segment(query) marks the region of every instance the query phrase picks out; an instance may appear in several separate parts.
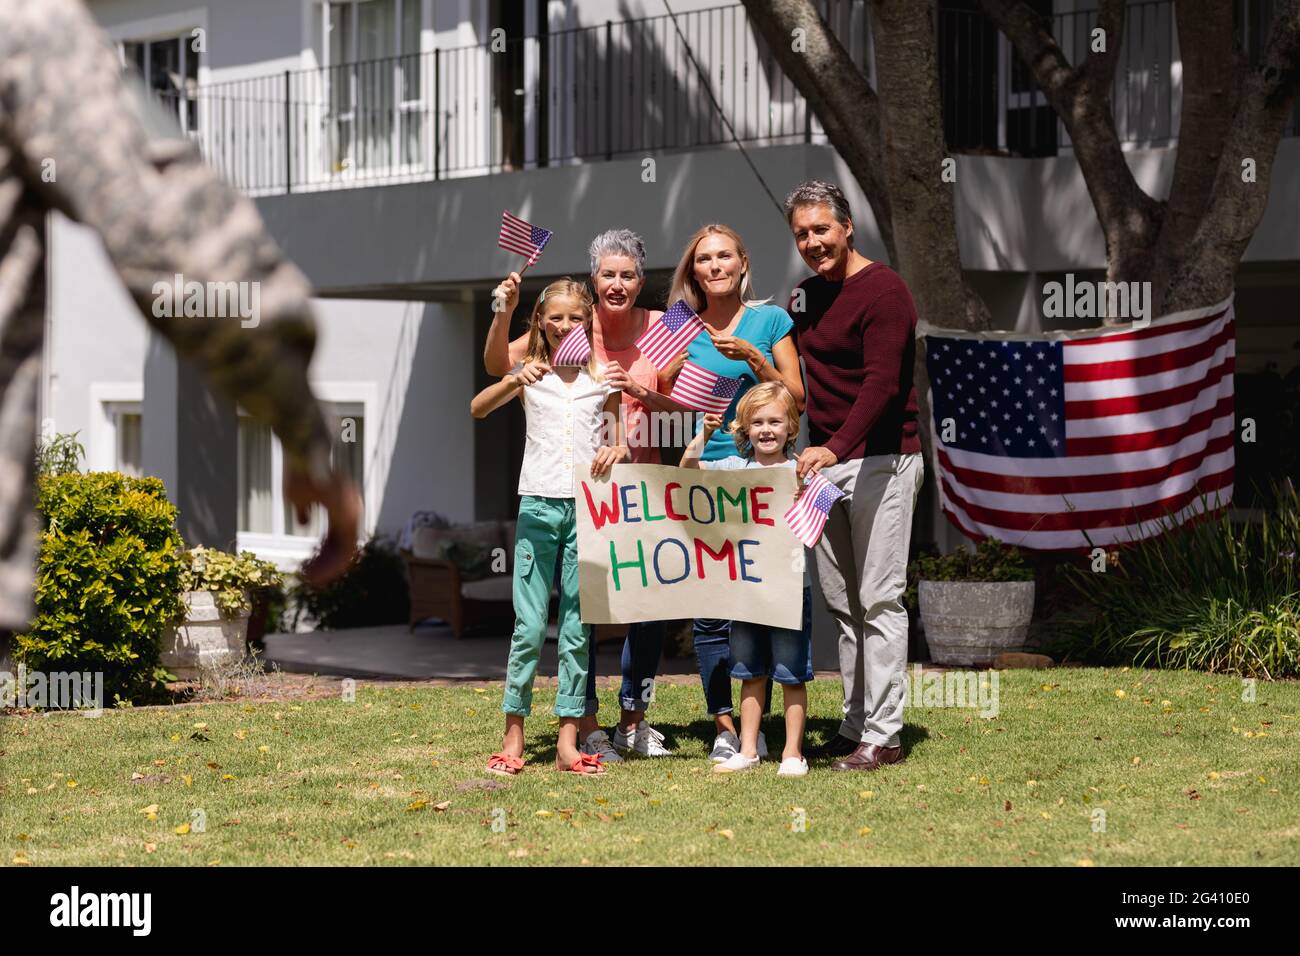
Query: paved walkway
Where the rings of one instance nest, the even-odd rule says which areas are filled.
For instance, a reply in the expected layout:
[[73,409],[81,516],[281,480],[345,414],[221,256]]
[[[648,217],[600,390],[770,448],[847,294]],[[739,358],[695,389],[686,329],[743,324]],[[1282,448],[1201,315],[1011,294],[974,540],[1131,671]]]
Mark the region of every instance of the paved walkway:
[[[446,626],[420,625],[411,634],[405,625],[290,634],[270,634],[265,637],[264,661],[286,672],[370,678],[484,680],[504,680],[510,640],[508,636],[473,636],[458,640]],[[611,641],[599,645],[597,652],[597,676],[602,677],[620,674],[621,641]],[[663,657],[659,674],[696,674],[694,657]],[[549,640],[543,648],[538,673],[543,676],[557,675],[556,644]]]

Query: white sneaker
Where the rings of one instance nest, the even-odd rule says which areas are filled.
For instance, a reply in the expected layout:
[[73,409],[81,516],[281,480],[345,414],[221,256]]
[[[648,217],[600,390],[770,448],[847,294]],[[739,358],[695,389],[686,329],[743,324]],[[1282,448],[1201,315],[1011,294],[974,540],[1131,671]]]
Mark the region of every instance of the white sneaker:
[[733,754],[724,761],[714,766],[714,772],[721,773],[728,773],[751,769],[758,766],[760,762],[760,757],[747,757],[742,753],[738,752]]
[[664,735],[652,727],[643,719],[628,732],[621,727],[617,727],[613,739],[613,745],[617,750],[634,752],[639,755],[652,757],[667,756],[673,753],[663,745]]
[[736,735],[729,731],[724,731],[716,736],[710,756],[710,760],[715,763],[721,763],[740,751],[740,742]]
[[802,757],[795,758],[791,757],[782,759],[780,767],[778,771],[778,776],[786,776],[791,777],[806,776],[808,773],[808,765],[806,759]]
[[760,760],[768,758],[769,754],[767,742],[764,733],[760,730],[757,743],[757,753]]
[[609,738],[605,731],[598,729],[589,734],[579,749],[581,753],[596,756],[604,763],[622,763],[623,759],[612,746]]

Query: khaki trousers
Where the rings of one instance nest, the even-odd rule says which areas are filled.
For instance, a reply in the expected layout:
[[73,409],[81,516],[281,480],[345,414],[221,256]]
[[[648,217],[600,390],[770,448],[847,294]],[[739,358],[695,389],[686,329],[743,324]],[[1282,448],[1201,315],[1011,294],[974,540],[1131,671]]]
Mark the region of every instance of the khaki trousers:
[[921,453],[864,457],[821,469],[821,474],[846,493],[832,508],[814,554],[821,593],[839,631],[839,659],[844,692],[843,721],[838,733],[853,740],[890,747],[897,746],[903,722],[904,679],[908,644],[908,617],[903,604],[913,511],[925,475]]

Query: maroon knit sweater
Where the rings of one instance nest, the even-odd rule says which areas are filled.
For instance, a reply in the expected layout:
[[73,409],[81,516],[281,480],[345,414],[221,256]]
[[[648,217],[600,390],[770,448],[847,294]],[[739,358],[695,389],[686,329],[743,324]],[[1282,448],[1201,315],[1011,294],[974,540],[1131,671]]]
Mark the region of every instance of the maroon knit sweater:
[[799,312],[792,297],[790,312],[795,321],[795,341],[807,371],[807,411],[810,428],[810,444],[827,447],[841,462],[869,456],[920,452],[917,426],[917,402],[913,379],[917,315],[911,294],[900,276],[884,264],[876,261],[838,284],[814,275],[799,284],[805,295],[804,310]]

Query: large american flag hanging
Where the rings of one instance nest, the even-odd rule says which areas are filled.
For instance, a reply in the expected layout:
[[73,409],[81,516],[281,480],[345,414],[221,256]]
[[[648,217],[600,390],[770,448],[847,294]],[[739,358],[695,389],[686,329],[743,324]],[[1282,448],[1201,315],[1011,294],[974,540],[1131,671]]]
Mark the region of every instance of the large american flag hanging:
[[534,226],[504,210],[498,241],[499,247],[527,257],[529,266],[535,264],[553,233],[541,227]]
[[1128,542],[1158,534],[1171,521],[1178,523],[1232,500],[1234,458],[1233,376],[1235,347],[1232,298],[1217,306],[1169,315],[1138,329],[1131,326],[1041,334],[926,331],[926,356],[942,509],[971,538],[989,537],[1031,549],[1064,550]]

